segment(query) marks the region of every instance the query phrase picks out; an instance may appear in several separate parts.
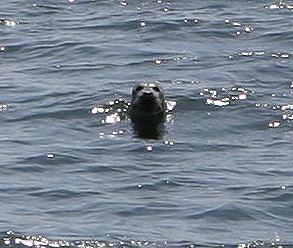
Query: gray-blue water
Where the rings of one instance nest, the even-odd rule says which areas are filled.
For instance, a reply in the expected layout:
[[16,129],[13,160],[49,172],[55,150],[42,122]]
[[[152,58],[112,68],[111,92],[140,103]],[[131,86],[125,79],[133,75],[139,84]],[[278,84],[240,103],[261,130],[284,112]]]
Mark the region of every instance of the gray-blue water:
[[[141,0],[27,0],[2,0],[0,10],[0,225],[1,247],[151,247],[280,247],[291,247],[293,243],[293,70],[293,3],[289,1],[275,2],[270,0],[248,1],[209,0],[205,1]],[[148,140],[135,137],[130,119],[105,121],[105,116],[91,112],[93,107],[120,98],[129,101],[132,87],[135,82],[159,81],[164,89],[166,98],[178,103],[166,122],[166,134],[160,140]]]

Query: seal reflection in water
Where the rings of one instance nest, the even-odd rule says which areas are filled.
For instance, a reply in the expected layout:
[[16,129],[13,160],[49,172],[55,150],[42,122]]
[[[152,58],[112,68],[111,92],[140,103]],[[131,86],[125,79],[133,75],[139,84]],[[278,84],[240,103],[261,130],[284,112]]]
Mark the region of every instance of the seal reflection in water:
[[130,117],[133,123],[134,129],[138,136],[142,138],[158,139],[163,135],[164,131],[164,125],[166,114],[166,104],[163,91],[158,83],[140,83],[133,88],[131,105],[130,106]]

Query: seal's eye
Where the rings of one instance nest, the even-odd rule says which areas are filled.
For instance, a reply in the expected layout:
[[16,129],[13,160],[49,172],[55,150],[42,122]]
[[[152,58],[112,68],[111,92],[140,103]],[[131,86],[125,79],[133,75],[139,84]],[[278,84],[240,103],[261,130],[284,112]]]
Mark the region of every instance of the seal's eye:
[[160,92],[160,88],[156,86],[152,88],[157,92]]
[[141,91],[143,88],[143,86],[137,86],[136,91],[137,92]]

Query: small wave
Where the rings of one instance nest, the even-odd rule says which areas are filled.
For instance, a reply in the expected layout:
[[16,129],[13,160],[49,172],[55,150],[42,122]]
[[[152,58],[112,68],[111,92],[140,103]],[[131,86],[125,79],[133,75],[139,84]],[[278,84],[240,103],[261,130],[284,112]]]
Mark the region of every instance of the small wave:
[[256,58],[263,59],[274,58],[285,59],[289,59],[293,58],[293,54],[292,53],[282,52],[275,52],[257,51],[251,51],[247,50],[249,51],[242,51],[236,54],[232,55],[229,56],[229,59],[246,58]]
[[218,247],[227,248],[288,248],[292,248],[293,244],[282,244],[279,236],[274,237],[274,239],[270,241],[266,241],[258,240],[247,242],[241,242],[237,244],[196,244],[192,242],[188,241],[180,241],[176,242],[162,241],[158,242],[142,240],[136,240],[132,238],[123,236],[119,237],[119,236],[114,237],[108,236],[104,241],[99,239],[83,239],[77,240],[53,239],[47,238],[43,236],[23,235],[15,233],[13,231],[9,231],[1,235],[0,246],[2,248],[24,248],[28,247],[33,248],[220,248]]
[[[102,105],[97,105],[92,107],[90,111],[91,114],[94,115],[102,114],[104,116],[102,120],[100,121],[104,124],[114,124],[122,121],[126,119],[128,119],[129,112],[130,102],[127,101],[121,98],[119,98],[108,102],[108,104]],[[166,112],[167,114],[172,112],[175,108],[177,104],[178,103],[174,100],[166,100]]]
[[46,199],[50,201],[53,200],[59,200],[82,197],[86,197],[91,196],[98,195],[102,194],[100,192],[86,191],[78,191],[78,192],[71,190],[64,190],[60,189],[56,190],[42,190],[44,189],[29,193],[28,194],[28,195],[36,197],[39,197],[45,200]]
[[21,153],[17,154],[18,158],[22,165],[18,165],[19,163],[15,165],[7,167],[8,170],[16,172],[32,173],[35,172],[44,172],[53,168],[47,165],[69,164],[73,164],[85,162],[85,159],[81,159],[81,158],[70,155],[58,154],[52,152],[48,152],[48,153],[40,155],[28,157],[21,157]]
[[1,20],[0,18],[0,25],[3,25],[9,27],[14,27],[20,24],[19,22],[15,20],[3,19]]
[[57,163],[64,164],[73,164],[77,163],[84,162],[84,160],[78,157],[77,157],[70,155],[58,154],[50,152],[49,152],[44,155],[40,155],[32,157],[26,158],[24,162],[23,160],[23,164],[30,164],[28,165],[35,164],[40,164],[44,165],[54,163],[59,164]]
[[36,236],[15,234],[14,232],[8,231],[1,240],[0,244],[2,243],[1,247],[12,247],[19,248],[23,247],[38,248],[64,248],[62,247],[69,248],[105,248],[109,247],[116,248],[139,248],[137,247],[146,248],[155,248],[164,247],[154,242],[140,241],[132,239],[128,240],[125,238],[117,238],[113,241],[91,240],[82,239],[73,241],[59,240],[48,239],[48,238],[41,236]]
[[208,209],[207,208],[204,212],[195,214],[196,215],[191,215],[187,216],[187,218],[192,219],[199,219],[201,218],[210,219],[214,221],[217,219],[221,222],[227,222],[235,220],[240,221],[247,221],[254,220],[254,216],[253,216],[246,210],[237,206],[233,205],[223,205],[225,206],[220,206],[216,208]]
[[108,104],[103,105],[99,105],[92,107],[90,111],[93,115],[101,114],[105,115],[101,122],[103,123],[112,124],[119,122],[127,118],[130,103],[126,101],[123,99],[119,98],[112,101],[109,101]]
[[271,104],[264,102],[258,102],[254,104],[256,108],[261,108],[265,109],[272,110],[275,112],[276,112],[277,117],[272,117],[270,118],[275,118],[268,122],[268,127],[273,128],[277,128],[282,127],[285,123],[292,127],[293,123],[293,103],[272,104]]
[[12,123],[10,122],[28,121],[36,119],[41,119],[45,118],[54,119],[69,119],[69,117],[75,119],[76,117],[85,116],[87,112],[86,111],[85,109],[74,109],[70,110],[68,109],[66,110],[61,110],[49,112],[43,112],[39,110],[32,113],[28,113],[23,115],[19,117],[16,117],[12,119],[9,119],[6,121]]
[[236,29],[236,34],[239,35],[243,33],[250,33],[254,30],[252,26],[250,24],[244,23],[240,21],[236,21],[227,19],[226,18],[225,23],[230,25]]
[[273,10],[293,10],[293,5],[292,5],[281,0],[279,2],[270,4],[265,6],[266,9]]
[[200,89],[199,96],[202,97],[206,98],[206,104],[209,105],[219,107],[224,107],[229,105],[233,102],[238,101],[244,101],[248,99],[250,94],[250,91],[242,87],[234,87],[230,88],[225,88],[219,89],[205,88],[201,90]]
[[0,112],[8,110],[8,104],[6,103],[0,103]]

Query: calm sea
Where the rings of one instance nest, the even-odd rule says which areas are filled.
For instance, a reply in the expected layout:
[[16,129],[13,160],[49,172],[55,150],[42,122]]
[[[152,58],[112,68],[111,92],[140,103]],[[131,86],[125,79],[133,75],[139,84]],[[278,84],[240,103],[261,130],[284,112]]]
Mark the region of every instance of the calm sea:
[[[1,0],[0,12],[0,248],[57,248],[61,247],[84,248],[114,247],[127,248],[158,248],[229,247],[237,248],[260,247],[293,247],[293,47],[293,2],[285,0],[278,2],[271,0],[209,0],[203,1],[173,0]],[[106,104],[118,98],[129,102],[132,87],[136,82],[159,81],[167,98],[177,105],[168,116],[165,135],[159,140],[142,139],[135,136],[129,119],[109,118],[92,112],[93,106]]]

